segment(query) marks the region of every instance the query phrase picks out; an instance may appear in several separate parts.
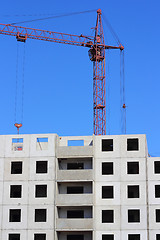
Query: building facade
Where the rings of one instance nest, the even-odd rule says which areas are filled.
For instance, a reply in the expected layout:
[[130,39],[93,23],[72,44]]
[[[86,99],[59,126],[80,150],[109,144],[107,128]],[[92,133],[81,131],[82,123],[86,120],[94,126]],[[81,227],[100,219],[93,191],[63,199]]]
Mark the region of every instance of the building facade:
[[160,158],[148,157],[146,135],[85,136],[81,137],[60,137],[55,134],[32,134],[30,135],[0,135],[0,194],[0,239],[5,240],[160,240]]

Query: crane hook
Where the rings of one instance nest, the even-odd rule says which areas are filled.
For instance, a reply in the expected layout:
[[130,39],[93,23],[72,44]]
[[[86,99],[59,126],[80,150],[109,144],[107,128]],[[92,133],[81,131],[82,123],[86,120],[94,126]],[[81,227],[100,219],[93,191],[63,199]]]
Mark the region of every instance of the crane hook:
[[17,129],[17,134],[19,134],[19,128],[23,126],[22,125],[21,123],[15,123],[14,125]]

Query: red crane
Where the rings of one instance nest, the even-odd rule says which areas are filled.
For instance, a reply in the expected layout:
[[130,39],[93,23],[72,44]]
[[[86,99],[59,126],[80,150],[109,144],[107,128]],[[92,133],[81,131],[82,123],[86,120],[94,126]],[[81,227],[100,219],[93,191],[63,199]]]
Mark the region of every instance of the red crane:
[[97,9],[97,17],[95,31],[95,36],[84,36],[81,34],[80,36],[76,35],[61,33],[56,32],[37,29],[30,28],[26,27],[16,26],[9,24],[0,24],[0,34],[10,35],[16,37],[17,41],[25,42],[28,38],[53,42],[85,47],[89,48],[89,55],[90,59],[93,63],[93,103],[94,119],[93,123],[94,127],[94,135],[106,135],[106,104],[105,81],[105,49],[119,49],[122,51],[124,48],[120,43],[119,46],[111,46],[105,45],[101,15],[101,9]]

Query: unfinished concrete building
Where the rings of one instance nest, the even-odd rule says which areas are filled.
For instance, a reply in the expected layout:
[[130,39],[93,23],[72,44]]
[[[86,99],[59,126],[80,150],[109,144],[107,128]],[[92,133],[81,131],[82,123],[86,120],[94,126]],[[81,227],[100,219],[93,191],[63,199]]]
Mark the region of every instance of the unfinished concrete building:
[[0,136],[0,228],[0,239],[5,240],[160,240],[160,158],[156,158],[148,157],[146,135],[93,136],[75,137],[60,137],[55,134],[32,135],[6,135]]

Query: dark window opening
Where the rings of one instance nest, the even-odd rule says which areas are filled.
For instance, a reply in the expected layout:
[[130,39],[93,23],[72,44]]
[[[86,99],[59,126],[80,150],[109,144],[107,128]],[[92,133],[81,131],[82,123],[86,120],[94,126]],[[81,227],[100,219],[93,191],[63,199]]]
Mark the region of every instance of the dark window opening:
[[10,188],[10,198],[21,198],[21,196],[22,186],[20,185],[11,185]]
[[84,169],[84,163],[67,163],[67,168],[68,170],[77,169]]
[[156,222],[160,222],[160,209],[156,209]]
[[67,240],[84,240],[84,235],[67,235]]
[[11,162],[11,174],[22,174],[22,162]]
[[36,198],[47,197],[47,185],[36,185],[35,188],[35,196]]
[[114,235],[112,234],[103,234],[102,236],[102,240],[114,240]]
[[139,222],[140,222],[140,210],[128,210],[128,223]]
[[84,218],[84,211],[82,210],[68,210],[67,213],[67,218]]
[[102,175],[113,175],[113,162],[103,162],[102,165]]
[[35,222],[46,222],[46,209],[35,209]]
[[127,162],[127,174],[139,174],[139,162]]
[[67,194],[83,194],[84,190],[82,186],[69,186],[71,187],[67,187]]
[[20,234],[16,234],[18,233],[14,234],[9,234],[9,240],[20,240]]
[[113,151],[113,139],[102,139],[102,151]]
[[9,222],[21,222],[21,209],[10,209],[9,216]]
[[160,240],[160,234],[156,234],[156,240]]
[[140,240],[140,234],[129,234],[128,236],[128,240]]
[[114,197],[113,188],[113,186],[102,186],[102,199],[109,199]]
[[137,186],[128,186],[128,198],[139,198],[139,185],[135,185]]
[[160,185],[155,185],[155,198],[160,198]]
[[40,174],[44,173],[47,173],[48,163],[47,161],[36,161],[36,173],[42,173]]
[[160,161],[155,161],[154,164],[154,170],[155,174],[160,174]]
[[134,138],[132,139],[127,139],[127,151],[138,151],[139,149],[139,143],[138,138]]
[[34,234],[34,240],[46,240],[46,234],[40,233],[36,234]]
[[113,223],[114,221],[114,214],[113,210],[102,210],[102,223]]

